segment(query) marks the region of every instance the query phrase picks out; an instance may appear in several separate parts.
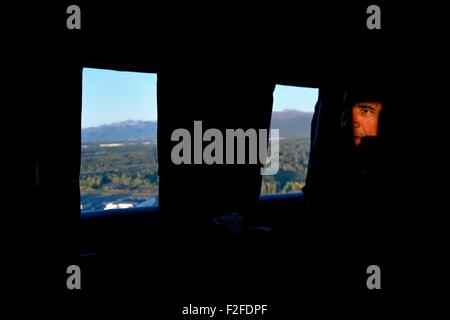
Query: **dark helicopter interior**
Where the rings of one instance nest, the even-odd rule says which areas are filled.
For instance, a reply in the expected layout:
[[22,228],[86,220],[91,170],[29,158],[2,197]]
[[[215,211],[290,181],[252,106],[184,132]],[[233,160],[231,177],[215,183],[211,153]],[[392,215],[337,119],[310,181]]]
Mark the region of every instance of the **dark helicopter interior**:
[[[398,70],[390,67],[403,58],[395,33],[394,12],[383,8],[382,30],[369,30],[366,26],[368,4],[311,4],[289,7],[262,5],[237,10],[225,7],[206,15],[192,7],[162,8],[155,6],[96,4],[81,2],[82,26],[80,30],[67,30],[64,3],[52,9],[53,18],[46,21],[46,26],[57,25],[58,36],[50,40],[54,49],[42,59],[49,89],[39,92],[45,107],[33,110],[34,141],[32,163],[34,202],[46,212],[53,225],[49,252],[59,252],[56,259],[60,265],[78,265],[82,272],[82,290],[66,290],[66,268],[58,269],[65,298],[76,299],[78,305],[98,304],[113,313],[125,305],[173,319],[183,318],[182,308],[189,305],[264,304],[269,306],[269,316],[278,319],[308,311],[324,315],[356,306],[363,308],[388,307],[394,296],[403,294],[406,277],[399,252],[407,223],[406,168],[399,165],[403,150],[398,144],[402,131],[397,125],[403,111],[396,108],[403,92],[398,83],[406,82],[407,75],[398,63]],[[159,206],[123,209],[80,215],[80,171],[83,67],[157,74],[157,144],[159,187]],[[319,95],[311,125],[311,147],[306,185],[302,192],[279,195],[260,196],[262,179],[259,164],[206,165],[175,165],[171,160],[171,133],[178,128],[191,129],[194,121],[201,120],[209,128],[270,128],[274,87],[279,84],[319,89]],[[371,95],[383,101],[383,142],[377,154],[376,172],[358,185],[347,174],[348,156],[342,144],[342,117],[348,95],[357,92]],[[368,290],[367,283],[369,265],[378,265],[382,271],[382,290]],[[230,231],[226,223],[217,222],[217,217],[228,217],[238,214],[241,228],[238,234]]]

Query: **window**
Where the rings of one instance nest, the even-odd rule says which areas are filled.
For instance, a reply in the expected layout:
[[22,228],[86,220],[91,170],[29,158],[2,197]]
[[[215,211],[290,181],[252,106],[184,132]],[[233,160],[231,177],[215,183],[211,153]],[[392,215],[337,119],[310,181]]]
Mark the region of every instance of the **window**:
[[157,139],[156,74],[129,72],[83,68],[82,122],[82,140],[80,178],[81,211],[103,210],[158,205],[158,186],[159,180],[157,172],[158,165],[156,147]]
[[293,192],[299,192],[305,184],[309,158],[311,122],[314,110],[315,104],[318,98],[318,89],[292,86],[276,85],[274,93],[273,109],[271,123],[271,129],[279,129],[279,170],[277,174],[270,176],[263,176],[261,191],[261,195],[286,193]]

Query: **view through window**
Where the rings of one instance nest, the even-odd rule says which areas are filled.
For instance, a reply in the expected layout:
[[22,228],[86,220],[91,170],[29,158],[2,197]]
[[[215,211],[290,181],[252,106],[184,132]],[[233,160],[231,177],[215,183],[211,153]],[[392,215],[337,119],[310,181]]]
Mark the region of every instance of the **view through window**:
[[156,147],[157,139],[156,74],[129,72],[84,68],[83,73],[82,118],[82,143],[80,177],[81,211],[103,210],[121,208],[127,208],[158,205],[158,187],[159,181],[157,171],[158,167]]
[[286,193],[293,192],[299,192],[305,184],[309,158],[311,122],[314,110],[315,104],[318,98],[318,89],[292,86],[277,85],[274,92],[273,109],[271,123],[271,129],[279,129],[279,169],[278,173],[272,176],[263,176],[261,191],[261,195]]

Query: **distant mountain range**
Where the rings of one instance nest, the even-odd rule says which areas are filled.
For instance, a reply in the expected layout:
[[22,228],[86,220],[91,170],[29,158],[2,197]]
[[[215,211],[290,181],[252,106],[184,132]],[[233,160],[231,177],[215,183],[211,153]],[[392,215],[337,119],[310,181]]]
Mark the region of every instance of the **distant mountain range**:
[[271,129],[280,129],[280,137],[290,138],[295,137],[304,137],[310,135],[310,130],[313,113],[307,112],[302,112],[295,110],[286,109],[280,112],[272,112]]
[[103,142],[131,141],[134,140],[156,140],[157,134],[157,121],[138,121],[128,120],[126,121],[120,122],[82,129],[82,143]]
[[[157,121],[138,121],[128,120],[126,121],[82,129],[82,143],[109,142],[144,140],[156,140],[157,136]],[[273,112],[272,117],[272,129],[280,129],[280,137],[304,137],[309,135],[312,116],[314,114],[310,113],[287,109],[280,112]]]

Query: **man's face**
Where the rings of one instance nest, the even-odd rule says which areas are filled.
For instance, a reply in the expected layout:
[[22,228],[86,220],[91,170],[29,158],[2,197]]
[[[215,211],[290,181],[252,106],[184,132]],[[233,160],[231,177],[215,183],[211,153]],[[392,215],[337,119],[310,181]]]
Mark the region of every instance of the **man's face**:
[[353,136],[353,141],[355,146],[358,146],[361,142],[362,137],[374,137],[378,135],[379,115],[383,105],[379,102],[356,102],[352,107],[352,114]]

